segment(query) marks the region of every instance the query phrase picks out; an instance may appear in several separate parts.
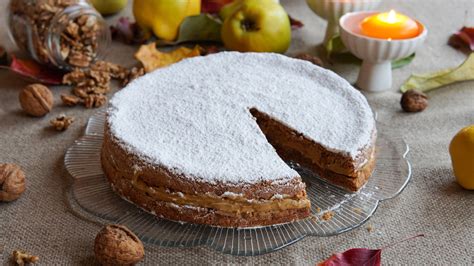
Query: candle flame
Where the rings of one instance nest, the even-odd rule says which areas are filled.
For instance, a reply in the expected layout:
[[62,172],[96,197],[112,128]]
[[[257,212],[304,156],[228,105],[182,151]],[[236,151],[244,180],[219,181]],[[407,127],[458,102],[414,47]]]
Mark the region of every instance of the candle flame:
[[394,11],[393,9],[389,11],[387,18],[387,22],[392,23],[396,23],[397,21],[397,12],[396,14],[395,9]]
[[402,20],[403,16],[399,15],[396,11],[392,9],[388,13],[384,13],[380,14],[379,19],[382,21],[386,23],[392,24],[403,21]]

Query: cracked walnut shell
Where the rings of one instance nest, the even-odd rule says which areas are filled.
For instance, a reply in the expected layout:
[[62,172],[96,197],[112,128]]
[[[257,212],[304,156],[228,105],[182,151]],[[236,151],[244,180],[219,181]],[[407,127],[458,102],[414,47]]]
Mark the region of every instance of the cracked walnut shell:
[[18,199],[25,190],[25,174],[18,165],[10,163],[2,163],[0,166],[0,201],[4,201],[9,202]]
[[132,265],[137,263],[143,259],[144,255],[144,248],[142,243],[137,236],[126,227],[121,225],[105,225],[97,235],[95,239],[94,251],[96,259],[103,265]]
[[21,106],[24,111],[30,115],[40,117],[45,115],[52,109],[53,103],[53,95],[51,91],[45,86],[41,84],[30,84],[21,91],[19,95],[19,99]]

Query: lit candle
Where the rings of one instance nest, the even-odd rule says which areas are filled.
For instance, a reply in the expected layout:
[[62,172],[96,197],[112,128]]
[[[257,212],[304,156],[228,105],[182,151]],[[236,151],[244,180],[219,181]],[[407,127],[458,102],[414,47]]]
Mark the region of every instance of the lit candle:
[[422,27],[419,23],[412,19],[404,15],[397,13],[393,10],[389,12],[376,14],[366,18],[363,20],[360,26],[363,34],[366,36],[375,38],[392,40],[405,39],[413,38],[419,35],[422,31]]

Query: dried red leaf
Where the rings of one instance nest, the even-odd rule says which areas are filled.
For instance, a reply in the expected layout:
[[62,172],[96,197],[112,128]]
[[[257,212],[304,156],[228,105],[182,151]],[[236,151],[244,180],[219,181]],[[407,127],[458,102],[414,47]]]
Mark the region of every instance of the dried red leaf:
[[206,55],[217,53],[219,53],[221,51],[219,47],[215,45],[202,45],[202,50],[201,55],[205,56]]
[[304,25],[301,21],[294,18],[289,15],[290,22],[292,29],[298,29],[303,27]]
[[474,51],[474,27],[463,27],[462,29],[457,32],[453,34],[449,40],[448,44],[457,49],[466,49],[470,52]]
[[1,46],[0,47],[0,65],[7,65],[8,63],[8,55],[5,49]]
[[118,20],[115,26],[110,26],[111,35],[114,40],[119,40],[127,44],[142,44],[146,42],[148,38],[145,33],[135,22],[131,22],[128,17],[122,17],[118,19]]
[[376,266],[381,265],[381,256],[382,250],[405,241],[424,236],[423,233],[415,236],[402,240],[378,249],[354,248],[345,251],[341,253],[334,254],[326,260],[317,264],[319,266],[338,266],[363,265]]
[[318,266],[325,266],[348,265],[380,265],[381,259],[381,249],[352,248],[342,253],[336,253],[326,260],[318,264]]
[[201,12],[204,13],[209,13],[213,14],[214,13],[218,13],[223,6],[233,1],[234,0],[202,0],[201,3]]
[[13,72],[19,75],[36,81],[42,83],[46,84],[57,85],[61,84],[62,80],[63,72],[57,69],[54,69],[41,65],[35,61],[26,59],[18,59],[14,56],[12,56],[10,66],[0,66],[0,68],[8,69]]

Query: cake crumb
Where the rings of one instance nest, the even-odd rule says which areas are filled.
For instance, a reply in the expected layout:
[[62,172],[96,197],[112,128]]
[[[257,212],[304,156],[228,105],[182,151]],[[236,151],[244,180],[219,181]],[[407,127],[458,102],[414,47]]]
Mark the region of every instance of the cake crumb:
[[315,215],[311,215],[310,218],[312,221],[317,222],[318,221],[318,217]]
[[334,212],[332,211],[325,211],[327,212],[323,213],[322,218],[325,221],[327,221],[333,218],[334,214]]
[[370,233],[375,229],[373,227],[370,223],[367,227],[367,231]]
[[363,213],[362,209],[360,208],[353,208],[353,211],[358,214],[359,214],[359,215]]

